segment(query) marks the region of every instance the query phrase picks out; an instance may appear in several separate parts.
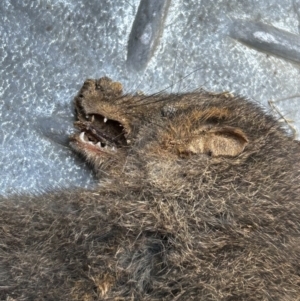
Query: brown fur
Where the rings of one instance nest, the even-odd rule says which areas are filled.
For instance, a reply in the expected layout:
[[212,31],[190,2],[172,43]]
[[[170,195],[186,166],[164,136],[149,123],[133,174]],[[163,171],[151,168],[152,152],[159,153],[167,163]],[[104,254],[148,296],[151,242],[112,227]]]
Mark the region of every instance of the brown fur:
[[267,300],[294,301],[300,299],[300,145],[287,135],[278,122],[253,103],[226,93],[217,95],[203,91],[178,95],[123,95],[121,85],[105,78],[96,81],[87,80],[75,100],[78,119],[75,125],[81,132],[71,137],[71,146],[91,163],[100,178],[99,188],[93,191],[77,190],[54,192],[39,196],[14,196],[0,201],[0,300],[195,300],[216,301]]

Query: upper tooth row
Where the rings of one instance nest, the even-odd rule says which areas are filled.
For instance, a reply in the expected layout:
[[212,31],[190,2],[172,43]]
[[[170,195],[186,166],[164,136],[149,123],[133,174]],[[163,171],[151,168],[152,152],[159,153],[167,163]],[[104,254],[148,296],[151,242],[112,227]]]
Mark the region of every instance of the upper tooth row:
[[[104,118],[104,122],[105,124],[108,120],[105,116]],[[93,123],[94,119],[94,115],[92,115],[91,120]],[[90,116],[86,115],[86,119],[89,119],[89,117]]]
[[[91,121],[93,122],[95,117],[94,116],[93,114],[92,117]],[[105,117],[104,118],[104,122],[107,122],[108,119]],[[88,119],[89,119],[89,115],[86,115],[85,118]]]

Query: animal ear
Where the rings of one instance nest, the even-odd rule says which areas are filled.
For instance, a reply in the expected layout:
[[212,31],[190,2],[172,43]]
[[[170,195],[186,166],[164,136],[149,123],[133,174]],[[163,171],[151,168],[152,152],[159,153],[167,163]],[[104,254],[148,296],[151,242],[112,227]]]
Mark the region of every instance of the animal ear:
[[188,152],[193,153],[204,153],[214,157],[221,156],[235,157],[242,153],[245,147],[248,143],[248,139],[241,129],[232,127],[223,127],[221,128],[213,128],[203,132],[192,140],[188,147]]

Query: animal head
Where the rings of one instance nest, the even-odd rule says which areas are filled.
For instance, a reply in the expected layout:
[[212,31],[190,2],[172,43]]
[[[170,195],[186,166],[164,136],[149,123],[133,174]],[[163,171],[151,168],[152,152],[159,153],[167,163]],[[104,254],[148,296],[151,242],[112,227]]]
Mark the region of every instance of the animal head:
[[[264,166],[265,170],[274,164],[274,155],[278,166],[285,153],[277,148],[278,139],[287,148],[289,138],[276,120],[264,112],[259,106],[240,97],[235,97],[229,93],[214,94],[201,90],[196,92],[183,94],[156,94],[148,96],[139,94],[131,95],[123,94],[121,84],[106,77],[96,80],[87,80],[75,99],[75,104],[78,120],[74,125],[81,131],[71,137],[71,146],[89,161],[99,175],[106,174],[115,182],[136,186],[152,185],[163,191],[184,189],[182,187],[193,183],[199,187],[199,182],[217,181],[215,178],[244,176],[248,170]],[[258,176],[257,181],[263,180]]]

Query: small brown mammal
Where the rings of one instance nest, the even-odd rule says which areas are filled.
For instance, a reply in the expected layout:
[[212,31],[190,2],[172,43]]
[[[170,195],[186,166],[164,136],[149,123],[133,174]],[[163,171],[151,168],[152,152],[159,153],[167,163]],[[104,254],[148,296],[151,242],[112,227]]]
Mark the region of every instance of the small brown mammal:
[[92,164],[100,178],[99,188],[93,191],[73,190],[49,193],[39,196],[16,196],[0,200],[0,300],[150,300],[198,300],[213,301],[270,300],[291,301],[300,300],[300,145],[287,135],[278,122],[255,104],[229,94],[211,94],[204,91],[179,95],[122,95],[122,85],[103,77],[99,80],[87,80],[75,99],[78,120],[75,125],[79,132],[71,137],[71,146]]

